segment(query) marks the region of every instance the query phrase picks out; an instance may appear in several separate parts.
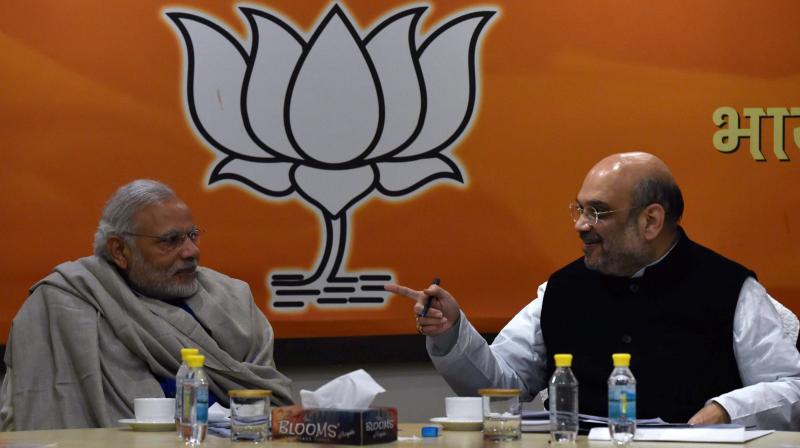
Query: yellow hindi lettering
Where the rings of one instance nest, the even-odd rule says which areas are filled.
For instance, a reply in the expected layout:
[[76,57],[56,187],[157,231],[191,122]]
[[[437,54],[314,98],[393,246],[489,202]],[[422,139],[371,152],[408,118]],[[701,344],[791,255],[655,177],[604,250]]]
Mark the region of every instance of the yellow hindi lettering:
[[[800,117],[800,107],[770,107],[765,109],[758,107],[744,107],[741,114],[748,119],[748,128],[740,128],[740,116],[737,110],[728,106],[722,106],[715,110],[712,117],[714,123],[720,129],[713,134],[713,145],[719,151],[725,153],[731,153],[737,150],[743,138],[749,139],[749,147],[751,155],[755,161],[766,161],[761,149],[761,122],[764,117],[772,117],[773,125],[773,151],[777,159],[781,161],[790,161],[785,149],[785,121],[787,117]],[[793,139],[796,147],[800,148],[800,128],[794,128],[793,133]]]
[[[738,112],[733,107],[724,106],[716,109],[713,114],[713,120],[715,124],[720,130],[716,132],[713,137],[713,143],[715,148],[719,151],[725,153],[731,153],[736,151],[740,144],[740,139],[747,138],[750,140],[750,152],[754,160],[761,161],[765,160],[760,148],[760,118],[766,114],[762,108],[744,108],[743,115],[749,119],[749,127],[745,129],[739,129],[740,119]],[[727,124],[727,128],[722,128]]]
[[787,116],[791,116],[788,108],[773,107],[771,108],[767,108],[767,114],[773,118],[773,150],[778,160],[784,161],[788,161],[789,159],[784,149],[784,121]]
[[[800,127],[798,127],[794,129],[793,133],[793,137],[795,145],[799,150],[800,148]],[[791,116],[794,117],[800,117],[800,107],[792,107],[791,110]]]

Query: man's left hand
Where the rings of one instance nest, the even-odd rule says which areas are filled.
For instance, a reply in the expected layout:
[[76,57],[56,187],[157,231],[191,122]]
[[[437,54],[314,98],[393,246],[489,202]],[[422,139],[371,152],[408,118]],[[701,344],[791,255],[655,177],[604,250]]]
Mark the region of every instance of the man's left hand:
[[698,425],[717,424],[730,423],[730,418],[728,413],[721,405],[716,402],[711,402],[695,414],[688,422],[690,425]]

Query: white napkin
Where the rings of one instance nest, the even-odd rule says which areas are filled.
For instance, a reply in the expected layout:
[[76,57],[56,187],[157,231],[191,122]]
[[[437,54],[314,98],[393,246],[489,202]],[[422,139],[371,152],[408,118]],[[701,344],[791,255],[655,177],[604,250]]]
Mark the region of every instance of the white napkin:
[[310,408],[360,409],[367,409],[378,394],[386,391],[365,371],[360,369],[339,377],[322,386],[315,391],[301,390],[300,394],[303,407]]
[[226,408],[217,402],[208,408],[208,422],[213,423],[228,422],[230,418],[230,409]]

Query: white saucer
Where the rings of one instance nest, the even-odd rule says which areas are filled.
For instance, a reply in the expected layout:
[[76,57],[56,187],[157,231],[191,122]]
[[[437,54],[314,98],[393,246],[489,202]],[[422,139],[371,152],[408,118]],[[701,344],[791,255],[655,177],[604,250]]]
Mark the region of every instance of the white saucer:
[[469,431],[482,430],[483,424],[482,419],[448,418],[450,417],[438,417],[430,419],[431,422],[442,425],[445,430],[464,431]]
[[134,431],[149,431],[153,432],[158,431],[175,431],[175,421],[138,421],[135,419],[119,419],[118,423],[129,425]]

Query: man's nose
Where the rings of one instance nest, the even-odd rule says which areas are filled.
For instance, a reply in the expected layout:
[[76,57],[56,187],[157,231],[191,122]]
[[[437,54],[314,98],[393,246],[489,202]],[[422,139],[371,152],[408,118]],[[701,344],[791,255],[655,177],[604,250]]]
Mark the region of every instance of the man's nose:
[[576,232],[580,232],[587,231],[591,229],[592,225],[589,218],[584,214],[586,213],[581,213],[578,218],[574,224],[574,228]]
[[186,238],[181,247],[180,248],[180,258],[185,259],[198,258],[200,253],[200,249],[196,241],[194,241],[190,238]]

